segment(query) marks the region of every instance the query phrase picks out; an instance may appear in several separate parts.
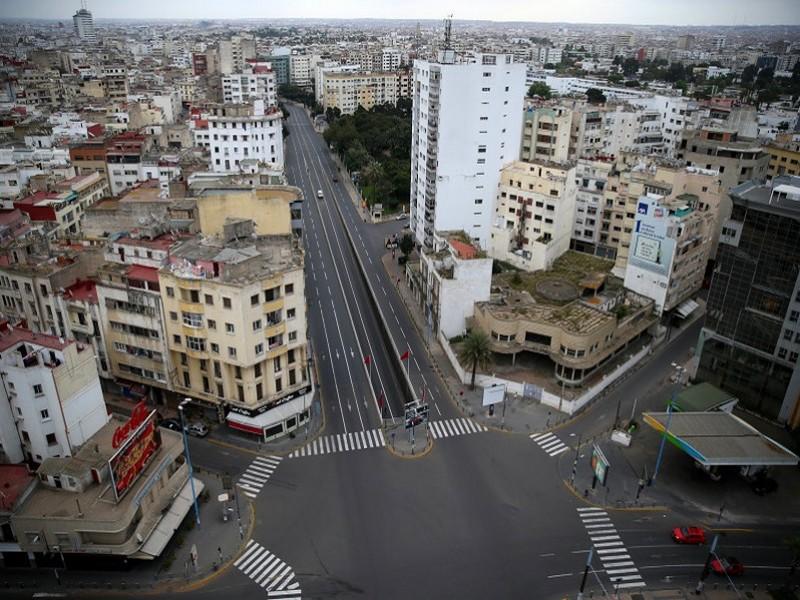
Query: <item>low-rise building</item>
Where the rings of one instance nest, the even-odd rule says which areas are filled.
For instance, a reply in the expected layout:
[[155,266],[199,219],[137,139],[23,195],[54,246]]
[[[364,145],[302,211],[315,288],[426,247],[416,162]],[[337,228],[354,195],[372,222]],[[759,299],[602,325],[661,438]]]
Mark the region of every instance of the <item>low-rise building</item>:
[[782,144],[776,143],[767,145],[764,149],[769,155],[768,173],[771,178],[783,175],[800,176],[800,143],[796,142],[790,142]]
[[553,362],[555,378],[566,385],[579,385],[598,368],[640,338],[657,319],[653,312],[653,300],[623,289],[621,281],[607,274],[613,264],[608,261],[570,251],[555,262],[551,270],[528,273],[504,273],[493,277],[492,285],[493,293],[488,301],[477,303],[472,323],[490,337],[492,352],[511,356],[514,363],[519,352],[529,352],[549,358]]
[[398,99],[398,81],[397,72],[325,72],[324,77],[322,100],[324,109],[333,108],[338,108],[342,114],[352,114],[359,107],[369,110],[375,106],[385,104],[396,104]]
[[659,315],[677,308],[699,290],[702,284],[711,247],[714,225],[714,215],[708,210],[702,210],[697,196],[685,194],[668,199],[652,193],[638,198],[634,229],[631,238],[631,251],[627,260],[624,283],[625,287],[641,295],[654,300],[656,311]]
[[556,259],[569,249],[575,214],[577,185],[575,164],[570,162],[561,163],[541,161],[529,162],[515,161],[501,170],[490,242],[490,254],[493,258],[511,263],[515,267],[530,271],[549,268]]
[[3,453],[14,462],[40,463],[49,458],[70,456],[107,422],[108,418],[92,347],[71,340],[34,332],[2,322],[0,328],[0,376],[3,384],[0,388],[0,441]]
[[[37,470],[38,484],[11,516],[11,526],[17,538],[19,549],[32,556],[53,552],[88,556],[97,555],[150,560],[160,555],[192,505],[192,492],[188,465],[183,456],[184,448],[182,434],[157,426],[155,413],[140,403],[128,421],[114,417],[88,439],[73,457],[49,458]],[[194,478],[194,490],[198,495],[204,488],[203,482]]]

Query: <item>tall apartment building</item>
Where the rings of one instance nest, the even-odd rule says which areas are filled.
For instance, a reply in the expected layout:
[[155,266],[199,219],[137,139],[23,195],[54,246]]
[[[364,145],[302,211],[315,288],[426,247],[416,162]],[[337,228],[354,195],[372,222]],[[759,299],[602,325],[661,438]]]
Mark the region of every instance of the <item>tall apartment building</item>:
[[489,251],[493,258],[511,263],[519,268],[530,271],[548,269],[556,259],[569,249],[576,204],[576,172],[574,163],[561,163],[541,161],[527,162],[516,161],[501,170]]
[[701,287],[711,246],[714,223],[714,216],[710,211],[701,209],[697,196],[684,194],[668,199],[652,193],[637,199],[635,223],[630,242],[631,250],[626,264],[624,284],[626,288],[653,300],[655,304],[655,310],[659,315],[677,308],[691,297]]
[[94,26],[92,13],[85,8],[80,8],[73,16],[73,25],[75,35],[82,41],[92,43],[96,42],[96,35]]
[[127,69],[125,65],[114,64],[116,65],[105,65],[102,70],[102,74],[105,85],[105,95],[110,100],[126,103],[129,90],[127,75]]
[[[309,419],[312,394],[306,335],[307,326],[303,271],[303,252],[290,230],[288,211],[283,222],[285,234],[259,235],[266,215],[257,215],[261,206],[258,196],[246,193],[198,198],[202,235],[182,241],[172,248],[166,265],[158,272],[165,311],[169,350],[177,370],[176,391],[219,409],[231,427],[270,439],[294,430]],[[246,206],[255,219],[233,217],[231,208]]]
[[707,316],[698,344],[699,366],[696,379],[711,382],[736,396],[744,407],[785,423],[794,429],[800,425],[800,274],[800,177],[778,176],[769,183],[750,181],[729,190],[734,205],[730,218],[724,225],[708,297]]
[[[234,35],[228,40],[220,40],[217,45],[218,72],[224,74],[239,73],[243,72],[247,60],[256,58],[255,43],[253,36],[245,35]],[[207,66],[208,72],[216,72],[211,70],[210,66]]]
[[433,247],[433,237],[436,230],[463,230],[484,247],[488,247],[494,202],[501,168],[518,157],[522,124],[525,72],[525,65],[512,63],[512,55],[476,54],[475,62],[456,64],[453,50],[439,52],[438,62],[415,61],[414,70],[410,204],[411,228],[418,242],[428,248]]
[[290,64],[289,71],[290,84],[306,89],[311,89],[312,81],[312,56],[307,54],[290,54],[289,59]]
[[277,89],[275,81],[275,75],[269,67],[262,65],[248,65],[243,73],[226,74],[221,76],[223,102],[227,104],[235,104],[252,103],[257,100],[263,100],[265,107],[277,107]]
[[13,462],[26,461],[39,464],[47,459],[70,456],[109,420],[104,402],[92,347],[51,335],[32,332],[24,328],[11,326],[5,321],[0,326],[0,367],[3,377],[3,384],[0,388],[0,455]]
[[609,176],[615,167],[614,161],[607,159],[579,159],[576,164],[576,203],[574,224],[571,245],[573,249],[605,258],[614,258],[616,254],[600,242],[603,208],[605,204],[605,190]]
[[140,181],[140,170],[143,157],[147,144],[145,135],[134,132],[125,132],[109,140],[106,144],[106,153],[107,173],[112,195],[117,196],[135,186]]
[[242,161],[251,160],[272,164],[278,167],[283,167],[282,113],[275,107],[265,107],[263,101],[257,100],[251,104],[219,105],[211,105],[207,119],[210,138],[210,169],[215,172],[238,172]]
[[271,64],[272,69],[275,74],[276,80],[275,82],[277,86],[285,85],[290,83],[290,55],[286,54],[287,55],[273,55],[267,56],[263,59]]
[[359,66],[355,65],[341,65],[337,62],[333,61],[321,61],[315,66],[314,81],[314,87],[315,99],[317,103],[322,104],[324,99],[325,87],[325,78],[328,74],[341,73],[356,73],[361,70]]
[[325,72],[324,77],[322,104],[325,109],[332,108],[338,108],[342,114],[352,114],[360,106],[367,110],[382,104],[396,104],[398,97],[398,78],[396,72],[358,72],[354,73],[342,72]]
[[570,132],[572,124],[572,112],[569,108],[558,106],[550,107],[543,106],[539,107],[530,107],[525,110],[523,125],[520,160],[530,162],[539,160],[561,162],[568,161],[570,154]]
[[382,71],[395,71],[399,69],[402,63],[402,55],[399,49],[394,47],[387,47],[382,50],[381,58],[382,56]]

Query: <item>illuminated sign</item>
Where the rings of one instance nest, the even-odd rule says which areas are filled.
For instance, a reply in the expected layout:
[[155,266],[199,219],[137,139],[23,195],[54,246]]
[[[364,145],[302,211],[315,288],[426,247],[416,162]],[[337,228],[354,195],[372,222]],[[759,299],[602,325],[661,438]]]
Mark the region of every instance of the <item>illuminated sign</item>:
[[156,411],[151,411],[125,441],[121,447],[109,461],[111,479],[117,501],[121,499],[134,483],[156,454],[161,445],[161,439],[159,429],[156,424]]
[[144,401],[140,401],[134,408],[128,421],[124,424],[115,430],[112,439],[112,447],[115,449],[120,447],[134,430],[138,428],[148,416],[147,408]]

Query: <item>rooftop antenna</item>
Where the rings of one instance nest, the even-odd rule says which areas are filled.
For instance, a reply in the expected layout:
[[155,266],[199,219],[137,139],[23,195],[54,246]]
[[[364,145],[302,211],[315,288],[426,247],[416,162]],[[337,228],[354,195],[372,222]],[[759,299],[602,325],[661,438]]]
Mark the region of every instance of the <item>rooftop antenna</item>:
[[83,10],[87,10],[87,0],[81,0],[81,9]]

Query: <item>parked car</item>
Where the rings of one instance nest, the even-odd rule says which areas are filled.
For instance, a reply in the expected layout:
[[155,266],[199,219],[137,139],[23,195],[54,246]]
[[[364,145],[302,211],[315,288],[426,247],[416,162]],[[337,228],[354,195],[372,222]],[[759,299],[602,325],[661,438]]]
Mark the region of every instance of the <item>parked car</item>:
[[322,199],[323,197],[323,192],[321,189],[317,191],[317,197],[318,199]]
[[209,431],[206,425],[200,422],[196,422],[191,424],[187,428],[187,433],[196,437],[205,437],[209,432]]
[[167,418],[169,419],[164,419],[158,422],[158,425],[174,431],[181,431],[181,426],[179,420],[171,418]]
[[676,543],[685,544],[702,544],[706,543],[706,537],[705,532],[702,528],[694,526],[690,526],[686,527],[677,527],[672,530],[672,538]]
[[711,567],[714,572],[719,575],[738,576],[744,574],[744,566],[737,558],[728,556],[730,557],[724,557],[716,558],[711,561]]

